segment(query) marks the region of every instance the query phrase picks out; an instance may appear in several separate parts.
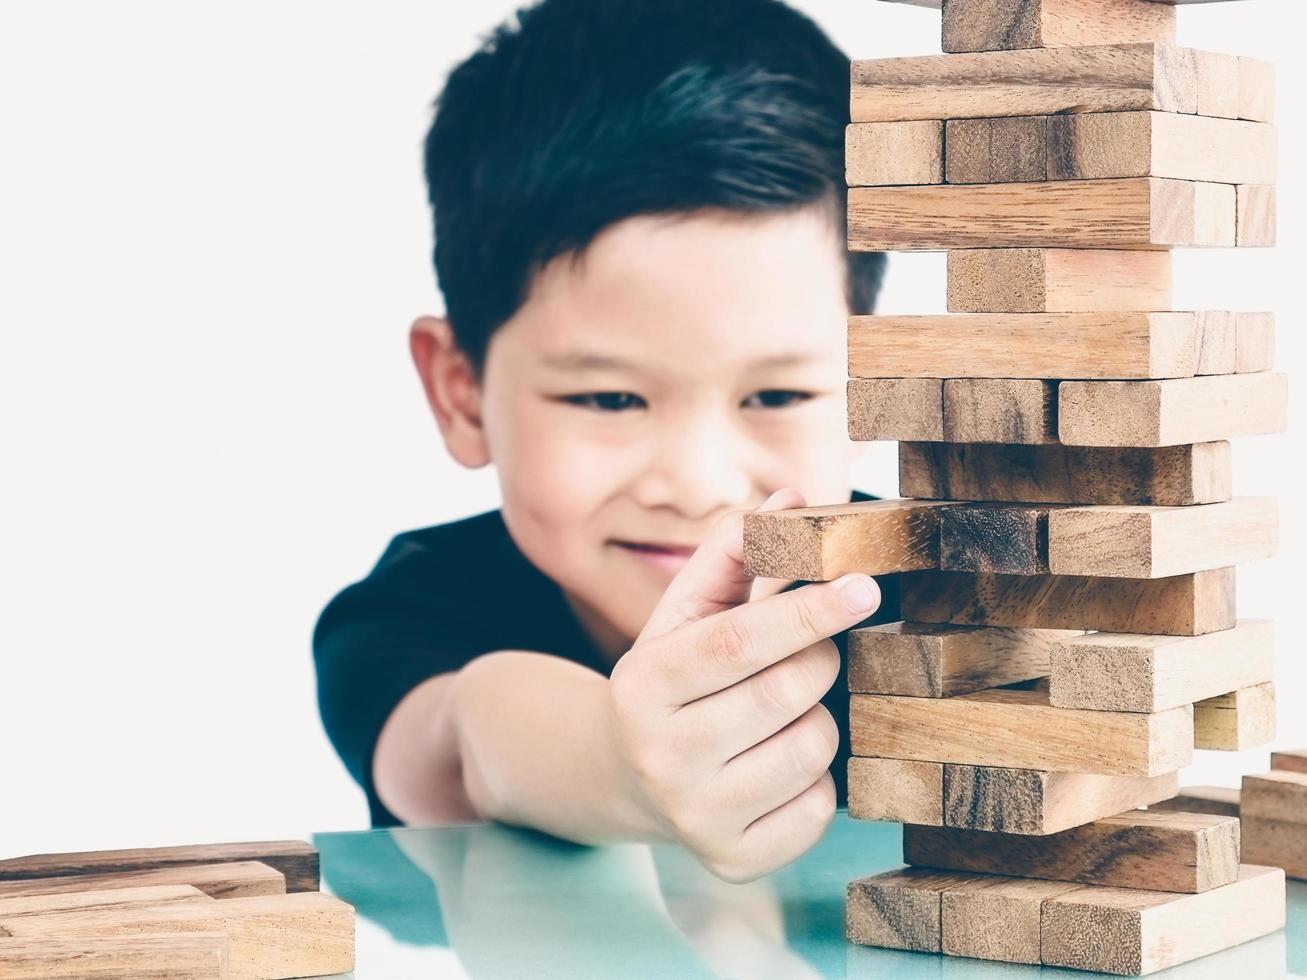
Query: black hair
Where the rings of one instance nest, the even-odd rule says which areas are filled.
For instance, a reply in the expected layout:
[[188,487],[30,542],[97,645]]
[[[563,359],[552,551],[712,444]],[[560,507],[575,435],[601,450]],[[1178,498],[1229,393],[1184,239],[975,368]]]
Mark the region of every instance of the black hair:
[[[479,375],[491,336],[526,300],[534,274],[556,256],[581,253],[604,228],[635,215],[685,213],[714,208],[746,213],[780,212],[827,202],[844,242],[844,129],[848,121],[849,60],[809,18],[777,0],[547,0],[522,9],[487,37],[479,50],[450,73],[425,142],[425,170],[435,229],[434,264],[455,338]],[[854,313],[872,312],[884,272],[884,253],[849,254],[848,299]]]

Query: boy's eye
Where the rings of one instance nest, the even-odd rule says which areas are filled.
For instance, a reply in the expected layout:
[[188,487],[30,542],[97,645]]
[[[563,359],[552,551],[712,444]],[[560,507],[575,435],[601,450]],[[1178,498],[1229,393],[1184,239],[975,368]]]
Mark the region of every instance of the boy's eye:
[[802,391],[792,390],[771,389],[760,391],[746,399],[744,405],[748,407],[781,408],[806,400],[812,397],[811,393]]
[[595,392],[574,395],[562,396],[562,401],[572,404],[601,411],[618,412],[645,405],[643,399],[639,396],[629,392]]

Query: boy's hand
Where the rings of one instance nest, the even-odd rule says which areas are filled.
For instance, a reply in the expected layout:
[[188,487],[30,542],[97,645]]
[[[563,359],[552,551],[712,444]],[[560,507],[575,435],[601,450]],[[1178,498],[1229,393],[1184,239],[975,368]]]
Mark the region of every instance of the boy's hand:
[[[709,870],[728,881],[748,881],[789,862],[817,842],[832,817],[837,802],[829,769],[838,747],[837,723],[819,700],[839,676],[840,656],[831,636],[869,617],[880,603],[880,591],[869,575],[853,574],[749,602],[752,581],[743,563],[743,510],[726,515],[671,583],[639,637],[612,671],[608,690],[617,751],[626,764],[633,798],[668,835],[690,849]],[[801,493],[786,489],[772,495],[759,510],[805,507]]]

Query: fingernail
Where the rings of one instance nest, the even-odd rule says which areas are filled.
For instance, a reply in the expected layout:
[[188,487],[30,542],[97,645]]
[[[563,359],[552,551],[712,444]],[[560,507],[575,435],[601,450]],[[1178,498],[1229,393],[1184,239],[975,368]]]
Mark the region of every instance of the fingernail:
[[848,610],[855,613],[867,613],[876,608],[879,600],[878,591],[869,577],[864,575],[860,575],[850,580],[839,591]]

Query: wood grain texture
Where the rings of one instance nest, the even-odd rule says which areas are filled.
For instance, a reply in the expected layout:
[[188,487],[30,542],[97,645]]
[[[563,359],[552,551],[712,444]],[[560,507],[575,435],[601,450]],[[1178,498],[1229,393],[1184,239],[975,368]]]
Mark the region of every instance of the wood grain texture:
[[1193,786],[1181,788],[1173,797],[1150,805],[1150,811],[1204,813],[1236,817],[1240,817],[1240,790],[1236,788],[1211,786]]
[[953,119],[946,122],[944,175],[947,183],[960,184],[1042,181],[1048,178],[1048,142],[1046,117],[1009,116],[983,119]]
[[79,936],[26,939],[7,938],[0,942],[0,975],[9,980],[175,980],[227,980],[227,935],[221,931],[176,933],[143,933],[121,936]]
[[319,886],[319,863],[317,851],[309,844],[300,840],[241,842],[31,855],[0,860],[0,881],[96,874],[107,874],[219,863],[258,861],[284,874],[287,892],[317,891]]
[[1234,186],[1145,176],[1119,179],[967,184],[848,189],[848,246],[851,251],[934,250],[994,247],[1052,247],[1102,249],[1136,249],[1182,247],[1230,247],[1236,243],[1236,194]]
[[1196,112],[1198,116],[1233,118],[1238,117],[1240,101],[1238,56],[1228,54],[1190,49],[1190,56],[1193,60],[1195,79]]
[[847,885],[845,913],[846,937],[852,943],[921,952],[939,952],[941,947],[941,896],[948,888],[971,882],[977,876],[910,868],[906,868],[854,880]]
[[226,931],[228,938],[228,976],[235,978],[264,978],[270,980],[348,972],[354,968],[355,909],[334,896],[319,892],[303,892],[294,894],[132,906],[112,909],[93,909],[0,918],[0,929],[19,938],[49,938],[79,934],[108,936],[147,932]]
[[1265,745],[1274,739],[1276,727],[1274,684],[1266,682],[1200,701],[1194,704],[1195,748],[1224,751],[1239,751]]
[[1241,816],[1245,816],[1303,825],[1303,834],[1307,837],[1307,773],[1274,770],[1260,775],[1245,774],[1242,779],[1241,802]]
[[[983,442],[1013,444],[1041,444],[1057,442],[1056,381],[1030,379],[954,378],[943,380],[942,440],[956,443]],[[901,441],[930,441],[923,439]]]
[[911,572],[901,580],[901,607],[903,618],[914,621],[1030,628],[1077,629],[1193,636],[1234,627],[1235,576],[1233,567],[1159,579],[1131,579],[1073,576],[1030,576],[938,571]]
[[850,186],[900,185],[941,183],[944,178],[944,123],[940,119],[870,123],[853,123],[846,127],[845,154],[845,182]]
[[1047,567],[1053,574],[1145,578],[1158,578],[1229,566],[1273,556],[1277,550],[1279,525],[1277,500],[1271,497],[1235,497],[1225,502],[1187,507],[1165,507],[1130,505],[1056,508],[1047,512]]
[[947,261],[947,309],[954,313],[1144,311],[1166,311],[1172,308],[1172,260],[1170,251],[1010,248],[950,249]]
[[1167,44],[1144,43],[908,57],[851,62],[851,118],[854,122],[977,117],[1042,115],[1073,111],[1157,110],[1193,113],[1197,107],[1197,81],[1194,60],[1187,50]]
[[949,764],[944,766],[944,825],[956,828],[1028,835],[1048,835],[1175,796],[1178,785],[1178,773],[1171,772],[1149,777],[1093,774]]
[[1235,314],[1236,345],[1236,373],[1264,372],[1273,370],[1275,345],[1275,322],[1273,313],[1246,312]]
[[1307,773],[1307,750],[1284,750],[1271,753],[1271,766],[1273,770],[1278,770]]
[[1073,631],[1051,630],[1019,630],[898,622],[851,630],[848,635],[848,689],[853,692],[937,698],[976,692],[1049,674],[1049,651],[1060,640],[1083,634]]
[[823,582],[856,571],[874,575],[933,567],[938,565],[938,502],[895,500],[876,500],[784,510],[746,513],[744,521],[744,564],[750,575]]
[[943,823],[943,765],[938,763],[904,760],[850,757],[847,769],[847,807],[850,818],[930,825],[938,825]]
[[1239,819],[1212,815],[1135,810],[1046,836],[1017,835],[914,825],[904,827],[904,859],[907,864],[956,871],[997,874],[1172,892],[1203,892],[1230,883],[1237,877],[1239,858]]
[[1230,442],[1214,442],[1159,448],[1128,448],[1122,449],[1052,445],[1008,445],[904,442],[899,445],[899,489],[905,497],[931,499],[1093,504],[1145,504],[1180,506],[1231,499],[1232,478]]
[[1276,245],[1277,233],[1276,208],[1276,190],[1273,185],[1259,184],[1241,184],[1236,187],[1235,244],[1241,247],[1270,247]]
[[1274,670],[1274,627],[1270,620],[1239,619],[1233,628],[1191,638],[1121,633],[1095,633],[1056,641],[1051,650],[1050,701],[1054,706],[1083,709],[1150,712],[1205,700],[1237,689],[1271,681]]
[[1240,119],[1268,122],[1273,121],[1275,105],[1275,68],[1273,64],[1253,58],[1240,56],[1238,60],[1239,68],[1238,74],[1239,86],[1238,114]]
[[1242,819],[1242,846],[1245,861],[1282,869],[1290,877],[1307,881],[1307,832],[1302,824],[1248,817]]
[[949,0],[942,7],[942,51],[955,53],[1145,42],[1173,42],[1175,38],[1175,13],[1172,8],[1142,0]]
[[1042,906],[1042,952],[1044,964],[1127,975],[1147,975],[1274,932],[1284,927],[1286,894],[1282,870],[1244,864],[1236,882],[1198,894],[1176,894],[1135,889],[1088,886],[1050,898]]
[[1071,883],[998,876],[957,884],[943,892],[941,907],[941,951],[946,954],[1015,963],[1039,964],[1040,960],[1041,907],[1044,900],[1078,887]]
[[1034,505],[985,502],[952,506],[943,510],[940,516],[940,569],[967,572],[994,572],[1006,574],[1035,575],[1049,574],[1048,543],[1049,511],[1054,505]]
[[915,315],[853,315],[848,320],[848,370],[851,377],[1061,379],[1155,379],[1192,377],[1197,366],[1197,321],[1193,313],[1100,313]]
[[39,895],[11,896],[0,898],[0,920],[23,915],[35,915],[84,909],[101,909],[124,908],[135,905],[201,901],[210,902],[216,901],[195,887],[182,884],[168,884],[106,889],[95,889]]
[[1058,390],[1059,438],[1066,445],[1135,447],[1155,447],[1219,440],[1284,431],[1287,420],[1287,375],[1275,372],[1254,373],[1143,381],[1066,381]]
[[191,885],[213,898],[228,898],[286,893],[285,876],[280,872],[260,862],[231,862],[222,864],[167,867],[154,870],[28,879],[0,882],[0,899],[22,896],[46,895],[87,890],[130,888],[153,885]]
[[846,385],[848,436],[853,441],[903,440],[918,441],[937,441],[944,439],[944,421],[942,397],[943,382],[939,379],[919,378],[850,378]]
[[853,694],[850,703],[850,736],[853,755],[944,762],[953,764],[1136,776],[1153,776],[1179,769],[1192,759],[1192,716],[1188,706],[1152,714],[1081,711],[1051,707],[1043,691],[998,689],[979,693],[939,699]]

